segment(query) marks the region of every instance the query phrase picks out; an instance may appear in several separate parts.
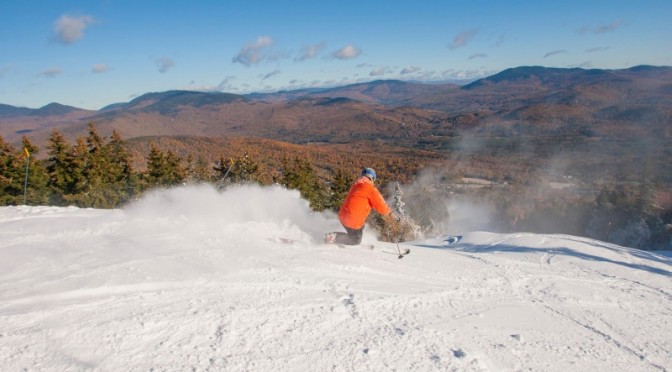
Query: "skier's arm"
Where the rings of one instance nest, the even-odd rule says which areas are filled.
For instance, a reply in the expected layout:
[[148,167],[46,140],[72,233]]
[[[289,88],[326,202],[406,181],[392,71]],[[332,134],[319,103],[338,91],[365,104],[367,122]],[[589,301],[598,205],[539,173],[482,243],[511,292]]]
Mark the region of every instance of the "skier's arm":
[[384,216],[390,215],[391,210],[386,203],[384,199],[380,193],[375,186],[371,186],[372,190],[371,195],[371,202],[374,209],[379,213]]

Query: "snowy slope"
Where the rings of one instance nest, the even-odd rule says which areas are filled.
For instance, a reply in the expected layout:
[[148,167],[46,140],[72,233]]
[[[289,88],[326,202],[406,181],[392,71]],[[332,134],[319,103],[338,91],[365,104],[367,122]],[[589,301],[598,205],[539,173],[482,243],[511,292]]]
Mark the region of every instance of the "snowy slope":
[[[220,194],[207,187],[189,187],[155,193],[121,211],[44,207],[0,207],[0,369],[5,371],[30,370],[118,370],[337,371],[499,371],[503,370],[566,371],[672,371],[672,261],[669,256],[620,247],[588,239],[562,235],[466,233],[458,243],[445,245],[445,237],[401,244],[413,252],[399,261],[396,256],[397,245],[377,242],[373,251],[360,248],[339,248],[318,243],[323,232],[340,228],[333,214],[313,214],[296,192],[275,188],[243,187]],[[277,236],[298,239],[293,245],[276,241]],[[373,235],[365,235],[365,242],[374,242]]]

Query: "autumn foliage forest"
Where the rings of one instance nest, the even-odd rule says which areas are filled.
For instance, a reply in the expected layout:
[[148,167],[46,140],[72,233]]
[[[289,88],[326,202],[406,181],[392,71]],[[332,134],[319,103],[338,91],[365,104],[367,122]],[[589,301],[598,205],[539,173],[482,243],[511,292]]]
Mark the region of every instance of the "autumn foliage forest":
[[[0,205],[42,205],[116,208],[137,199],[151,189],[206,182],[222,190],[238,183],[279,184],[299,191],[314,210],[337,210],[351,183],[363,167],[373,167],[379,175],[378,186],[390,202],[402,194],[406,220],[414,227],[394,238],[411,239],[419,235],[456,234],[472,231],[563,233],[594,238],[640,249],[672,249],[672,67],[639,66],[622,70],[596,70],[517,67],[464,86],[387,81],[378,81],[312,92],[300,91],[242,96],[224,93],[177,91],[147,94],[94,112],[56,104],[33,110],[0,104]],[[371,224],[379,228],[382,222],[373,215]]]
[[[646,249],[669,248],[672,218],[672,191],[653,180],[639,183],[572,184],[570,179],[563,183],[549,173],[542,173],[529,167],[528,159],[511,157],[509,165],[485,151],[467,161],[462,157],[442,157],[437,152],[404,148],[373,142],[313,146],[293,144],[260,138],[178,138],[170,137],[140,138],[124,141],[116,130],[109,138],[101,137],[94,124],[89,124],[88,135],[70,144],[58,130],[53,130],[45,149],[39,149],[24,135],[21,148],[16,148],[0,138],[0,204],[8,205],[35,205],[71,206],[101,208],[116,208],[136,199],[149,190],[198,183],[208,183],[222,189],[234,184],[255,183],[263,185],[278,184],[298,190],[314,210],[337,210],[361,167],[370,166],[378,171],[381,190],[391,201],[395,182],[402,185],[406,219],[415,226],[394,239],[408,239],[435,233],[460,232],[452,221],[465,217],[451,214],[451,202],[468,209],[487,208],[487,216],[475,214],[466,226],[501,231],[540,231],[583,235]],[[384,221],[373,214],[370,222],[382,232]],[[26,164],[28,169],[27,189],[24,189]]]

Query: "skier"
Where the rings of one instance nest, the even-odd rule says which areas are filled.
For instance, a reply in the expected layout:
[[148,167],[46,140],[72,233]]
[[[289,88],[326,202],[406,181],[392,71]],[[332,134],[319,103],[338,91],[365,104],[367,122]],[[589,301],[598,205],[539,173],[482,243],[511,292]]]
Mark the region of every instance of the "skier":
[[325,242],[346,245],[357,245],[361,243],[365,221],[373,208],[380,214],[389,218],[395,218],[391,210],[374,184],[376,177],[376,172],[371,168],[364,168],[360,176],[351,187],[339,211],[339,219],[347,233],[339,232],[332,232],[325,235]]

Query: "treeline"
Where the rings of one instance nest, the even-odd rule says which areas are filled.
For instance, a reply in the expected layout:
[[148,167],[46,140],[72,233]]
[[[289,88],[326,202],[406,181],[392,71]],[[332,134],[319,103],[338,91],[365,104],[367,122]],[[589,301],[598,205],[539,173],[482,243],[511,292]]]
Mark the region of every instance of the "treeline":
[[146,160],[146,170],[142,172],[133,168],[131,158],[120,136],[115,130],[108,140],[100,136],[94,125],[90,123],[87,136],[78,138],[72,146],[57,129],[52,132],[46,147],[46,157],[42,160],[36,160],[40,150],[24,135],[21,149],[15,149],[0,137],[0,205],[42,205],[102,208],[116,208],[136,198],[149,189],[199,183],[210,183],[222,189],[232,184],[250,183],[267,184],[278,183],[288,188],[298,190],[314,210],[337,209],[354,178],[350,173],[338,168],[329,179],[319,174],[310,161],[302,158],[284,158],[280,169],[276,170],[271,177],[262,170],[258,162],[247,154],[227,158],[222,155],[213,166],[201,157],[195,158],[190,155],[183,159],[170,150],[164,151],[152,144]]
[[[103,138],[91,123],[87,135],[76,140],[74,145],[69,144],[58,130],[53,131],[46,145],[46,155],[37,157],[41,150],[24,137],[21,148],[14,148],[0,137],[0,205],[41,205],[115,208],[140,197],[147,190],[188,184],[209,183],[221,189],[240,183],[279,184],[298,191],[314,210],[338,209],[359,169],[357,162],[367,161],[377,169],[383,185],[393,180],[407,181],[418,173],[423,162],[411,157],[405,161],[393,157],[383,160],[367,153],[372,147],[354,151],[367,160],[357,159],[343,150],[338,164],[326,155],[313,162],[304,153],[281,148],[271,154],[284,154],[280,160],[269,162],[269,147],[277,145],[268,141],[248,147],[250,151],[221,148],[222,155],[206,158],[201,153],[195,156],[151,143],[143,163],[147,166],[141,171],[134,167],[138,160],[129,151],[129,147],[115,131],[109,138]],[[651,181],[645,176],[640,183],[614,183],[601,185],[590,192],[571,190],[544,191],[526,184],[535,181],[530,175],[532,167],[486,157],[482,162],[465,161],[470,167],[456,166],[415,193],[408,193],[406,202],[412,218],[429,234],[447,233],[452,222],[465,216],[450,216],[445,203],[466,198],[490,205],[493,212],[488,217],[496,222],[488,229],[501,232],[527,231],[542,233],[563,233],[594,238],[626,246],[648,249],[672,249],[672,190],[663,183]],[[496,181],[492,186],[461,190],[449,187],[466,176],[482,177],[490,171]],[[439,220],[449,225],[433,226]],[[376,226],[382,222],[373,218],[371,222]],[[519,175],[502,177],[500,173]],[[28,173],[26,190],[26,169]]]

